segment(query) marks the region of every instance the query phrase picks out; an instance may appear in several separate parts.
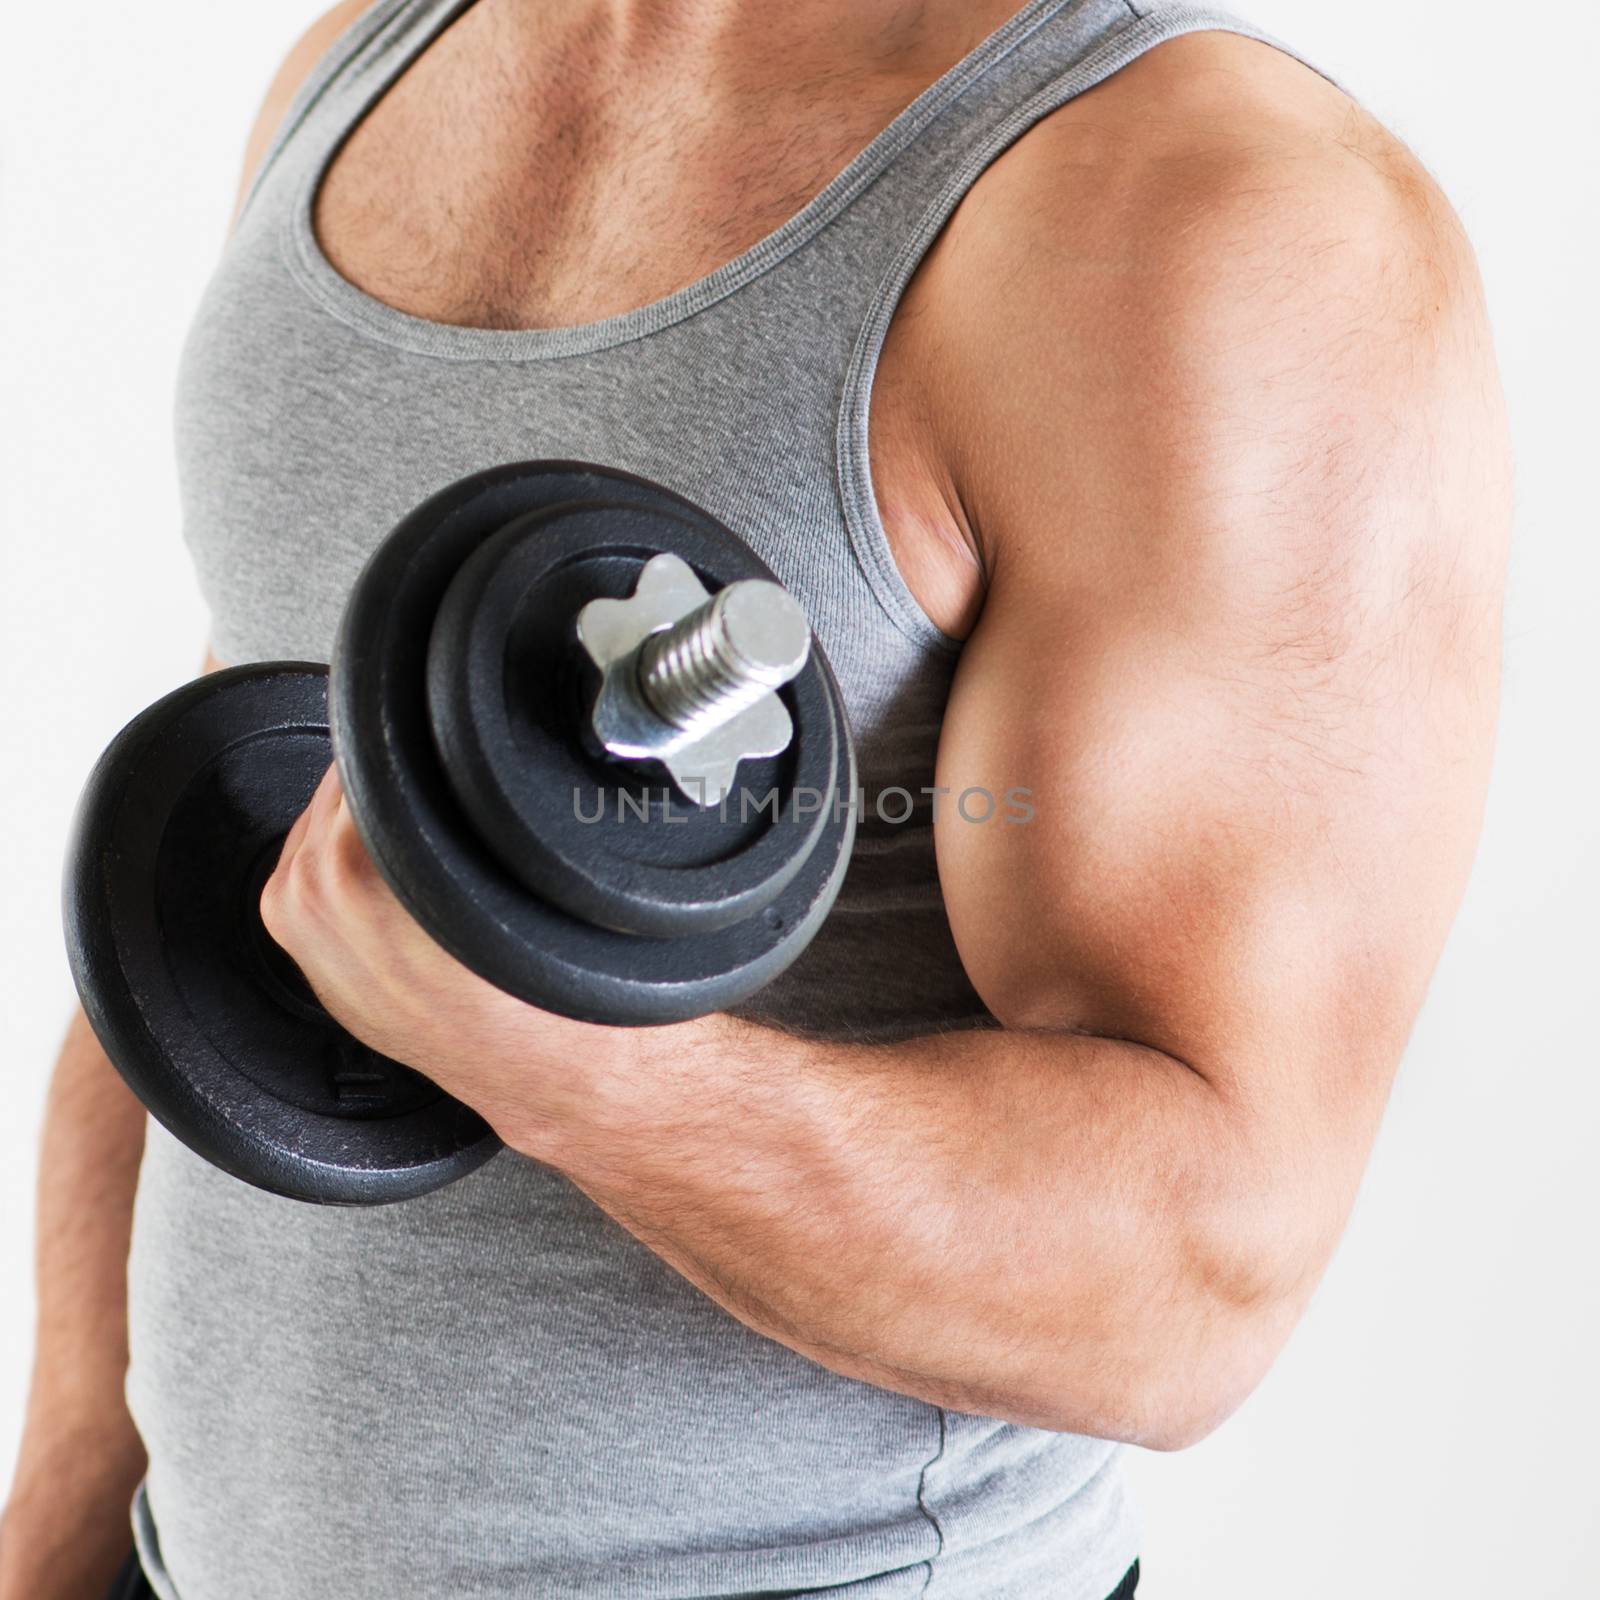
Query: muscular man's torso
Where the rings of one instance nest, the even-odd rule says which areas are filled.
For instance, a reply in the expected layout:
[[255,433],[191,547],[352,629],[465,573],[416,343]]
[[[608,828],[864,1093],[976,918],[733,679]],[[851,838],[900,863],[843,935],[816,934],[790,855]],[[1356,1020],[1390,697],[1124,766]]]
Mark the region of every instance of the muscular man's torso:
[[[1005,606],[993,603],[968,648],[994,550],[1016,570],[1015,527],[1075,533],[1057,559],[1083,561],[1079,503],[1043,490],[1013,426],[1019,406],[1062,423],[1062,444],[1114,478],[1116,431],[1088,429],[1099,371],[1053,397],[1032,395],[1013,340],[1037,337],[1041,296],[1076,305],[1081,282],[1112,280],[1137,299],[1126,196],[1164,146],[1193,143],[1173,83],[1250,52],[1303,87],[1311,75],[1249,39],[1165,34],[1210,25],[1206,12],[1149,18],[1118,0],[1036,1],[1012,28],[1013,0],[929,8],[925,38],[813,39],[780,7],[765,52],[562,33],[560,5],[385,0],[363,10],[295,98],[189,336],[177,411],[185,516],[221,660],[326,656],[342,598],[371,547],[422,495],[485,464],[542,455],[584,456],[667,482],[734,526],[808,604],[848,701],[867,794],[931,795],[946,703]],[[948,1410],[836,1375],[741,1327],[539,1164],[509,1157],[416,1204],[354,1214],[293,1210],[206,1170],[157,1135],[142,1184],[132,1268],[132,1406],[151,1451],[140,1550],[187,1600],[232,1592],[242,1571],[262,1597],[306,1592],[675,1597],[809,1591],[884,1599],[923,1593],[932,1563],[950,1597],[1042,1594],[1047,1568],[1102,1600],[1138,1551],[1111,1444]],[[991,1025],[956,950],[935,867],[931,802],[907,817],[867,815],[841,905],[804,961],[760,997],[758,1022],[870,1042]],[[1103,359],[1058,321],[1048,347],[1070,373]]]

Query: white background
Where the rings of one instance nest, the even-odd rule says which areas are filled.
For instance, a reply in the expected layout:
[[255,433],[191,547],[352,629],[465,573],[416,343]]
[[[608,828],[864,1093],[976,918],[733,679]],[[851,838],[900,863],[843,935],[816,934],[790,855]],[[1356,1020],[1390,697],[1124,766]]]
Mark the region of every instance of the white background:
[[[1528,8],[1413,0],[1238,0],[1251,16],[1336,75],[1410,143],[1446,186],[1479,249],[1513,413],[1520,482],[1501,743],[1478,870],[1407,1059],[1350,1231],[1305,1323],[1256,1397],[1212,1440],[1182,1455],[1138,1459],[1148,1516],[1145,1593],[1157,1600],[1348,1600],[1352,1597],[1600,1596],[1600,1297],[1597,1293],[1597,1037],[1597,614],[1595,224],[1593,74],[1600,47],[1592,6],[1569,0]],[[58,932],[57,877],[71,805],[92,758],[123,720],[198,667],[206,625],[179,539],[169,421],[174,364],[189,315],[222,239],[245,132],[273,67],[316,10],[315,0],[18,5],[8,13],[0,75],[0,292],[4,526],[4,897],[5,1109],[0,1128],[0,1457],[9,1460],[17,1435],[30,1346],[29,1232],[36,1137],[48,1066],[71,998]]]

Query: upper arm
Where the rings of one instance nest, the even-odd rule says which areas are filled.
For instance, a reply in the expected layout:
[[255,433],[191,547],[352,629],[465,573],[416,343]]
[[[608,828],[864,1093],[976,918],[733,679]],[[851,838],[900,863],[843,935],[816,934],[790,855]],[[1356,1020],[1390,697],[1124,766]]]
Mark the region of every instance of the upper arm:
[[312,69],[344,30],[369,7],[373,0],[344,0],[318,18],[293,46],[272,80],[247,140],[242,172],[235,208],[236,216],[295,96]]
[[941,875],[955,938],[976,988],[1004,1024],[1076,1029],[1132,1040],[1178,1057],[1229,1097],[1254,1135],[1299,1160],[1327,1158],[1347,1198],[1462,888],[1479,823],[1493,731],[1508,472],[1498,389],[1473,262],[1448,207],[1395,146],[1393,169],[1294,129],[1204,142],[1201,155],[1089,176],[1103,204],[1035,208],[1036,220],[962,248],[1010,251],[1009,291],[970,318],[958,341],[967,401],[954,451],[965,507],[983,542],[990,587],[953,687],[939,758],[942,787],[1032,790],[1032,821],[974,825],[947,805],[935,823]]

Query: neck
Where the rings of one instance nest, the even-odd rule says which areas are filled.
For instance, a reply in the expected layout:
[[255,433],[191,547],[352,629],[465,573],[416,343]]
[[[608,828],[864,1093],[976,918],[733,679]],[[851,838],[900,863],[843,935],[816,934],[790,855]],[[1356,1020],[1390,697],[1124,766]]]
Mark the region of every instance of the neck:
[[622,76],[654,75],[691,65],[709,90],[743,87],[763,91],[843,78],[890,77],[932,81],[1020,8],[1021,0],[555,0],[551,4],[512,6],[515,24],[546,40],[556,33],[581,44],[590,61]]

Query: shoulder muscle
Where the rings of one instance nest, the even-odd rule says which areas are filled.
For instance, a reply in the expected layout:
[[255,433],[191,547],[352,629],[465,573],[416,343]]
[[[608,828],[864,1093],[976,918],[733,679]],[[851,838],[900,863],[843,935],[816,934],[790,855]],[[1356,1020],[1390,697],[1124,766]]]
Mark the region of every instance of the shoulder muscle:
[[[938,427],[953,481],[992,575],[1004,566],[1045,568],[1055,592],[1098,607],[1127,582],[1227,580],[1241,605],[1286,606],[1297,619],[1312,596],[1359,607],[1412,589],[1421,562],[1494,564],[1499,553],[1479,509],[1506,499],[1500,427],[1492,352],[1472,254],[1446,201],[1411,155],[1322,80],[1255,42],[1205,34],[1151,51],[1146,80],[1091,92],[1022,141],[971,196],[976,214],[957,217],[923,291],[938,304]],[[1154,59],[1189,44],[1195,60]]]

